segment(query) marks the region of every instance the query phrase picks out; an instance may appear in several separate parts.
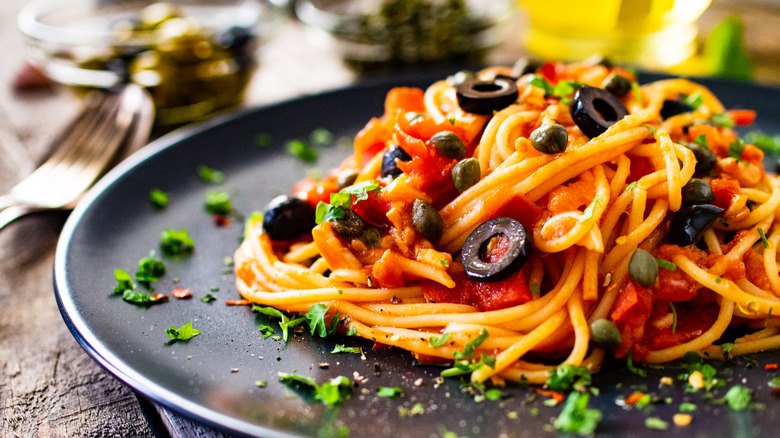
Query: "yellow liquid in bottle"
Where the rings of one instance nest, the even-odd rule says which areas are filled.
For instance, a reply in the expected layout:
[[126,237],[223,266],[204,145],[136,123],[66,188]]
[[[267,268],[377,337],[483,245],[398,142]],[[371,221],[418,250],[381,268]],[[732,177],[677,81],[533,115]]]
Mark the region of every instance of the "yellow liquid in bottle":
[[571,0],[519,0],[528,15],[530,25],[525,34],[526,47],[532,52],[545,59],[566,60],[576,60],[595,55],[601,55],[618,62],[631,63],[650,68],[668,68],[679,64],[691,57],[696,51],[695,41],[697,30],[694,22],[709,5],[711,0],[595,0],[591,1]]

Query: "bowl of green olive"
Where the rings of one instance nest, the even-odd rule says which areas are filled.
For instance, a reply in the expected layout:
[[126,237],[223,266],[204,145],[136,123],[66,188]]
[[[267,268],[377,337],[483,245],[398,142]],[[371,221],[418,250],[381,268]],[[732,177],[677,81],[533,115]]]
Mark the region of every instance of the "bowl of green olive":
[[76,87],[111,88],[130,82],[144,86],[154,98],[157,125],[176,125],[200,119],[241,102],[244,90],[256,65],[258,47],[268,38],[281,18],[287,0],[173,0],[164,2],[147,0],[35,0],[23,9],[18,18],[18,25],[25,37],[26,52],[31,62],[48,77],[56,82]]
[[359,70],[422,64],[480,64],[489,50],[503,41],[506,25],[513,13],[512,1],[505,0],[297,0],[295,10],[297,17],[315,31],[315,36],[328,45],[334,45],[348,64]]

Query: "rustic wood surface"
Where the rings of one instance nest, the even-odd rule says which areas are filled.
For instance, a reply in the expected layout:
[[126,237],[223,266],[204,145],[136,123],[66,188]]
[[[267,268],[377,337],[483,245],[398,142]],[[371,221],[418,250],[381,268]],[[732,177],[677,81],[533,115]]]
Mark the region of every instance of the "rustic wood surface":
[[[51,279],[54,251],[59,232],[66,217],[66,213],[48,213],[31,216],[17,222],[0,232],[0,413],[0,437],[139,437],[162,436],[181,437],[200,436],[221,437],[225,435],[170,412],[136,399],[134,393],[95,364],[79,346],[62,321],[54,299]],[[3,49],[0,53],[0,151],[0,193],[4,193],[32,169],[47,152],[49,139],[78,109],[78,99],[65,90],[56,88],[22,92],[16,92],[11,84],[23,64],[22,39],[15,27],[16,15],[27,0],[4,0],[0,13],[0,41]],[[261,67],[251,83],[247,98],[248,104],[257,105],[346,85],[357,77],[339,61],[338,56],[308,39],[302,25],[291,20],[261,53]],[[745,3],[736,1],[716,0],[699,23],[705,33],[729,13],[739,15],[745,20],[748,45],[757,65],[758,81],[780,84],[780,39],[776,37],[780,22],[780,3]],[[523,52],[514,35],[492,57],[491,61],[509,63]]]

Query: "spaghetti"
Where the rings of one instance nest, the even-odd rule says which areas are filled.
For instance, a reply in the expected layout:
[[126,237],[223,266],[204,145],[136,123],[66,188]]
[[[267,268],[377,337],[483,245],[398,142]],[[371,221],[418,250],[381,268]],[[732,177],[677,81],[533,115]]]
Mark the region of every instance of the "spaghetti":
[[[573,117],[578,90],[587,85],[599,88],[615,74],[633,82],[631,72],[593,64],[547,64],[535,73],[513,78],[518,95],[512,104],[483,115],[464,111],[458,99],[458,85],[452,78],[434,83],[426,90],[396,88],[388,93],[383,117],[372,119],[355,139],[355,152],[321,181],[305,180],[295,186],[295,196],[321,211],[311,232],[292,240],[274,240],[259,223],[254,224],[235,255],[238,291],[251,302],[299,314],[320,303],[339,318],[339,328],[380,344],[406,349],[423,361],[450,361],[463,357],[464,349],[474,348],[473,362],[491,355],[490,365],[473,368],[472,381],[503,378],[543,384],[556,364],[580,365],[596,372],[606,350],[593,342],[590,323],[607,318],[620,331],[621,341],[611,354],[649,363],[669,362],[691,351],[719,358],[724,354],[716,343],[730,325],[743,324],[757,331],[735,341],[731,356],[780,347],[780,280],[777,263],[780,228],[774,219],[780,203],[780,180],[763,170],[763,151],[741,141],[728,122],[750,123],[750,112],[728,112],[707,88],[684,79],[662,80],[634,88],[617,98],[629,114],[608,124],[602,134],[588,136]],[[475,280],[462,264],[464,243],[478,226],[497,217],[511,217],[522,225],[534,247],[520,268],[496,282]],[[538,151],[531,134],[547,125],[563,125],[566,133],[563,153]],[[702,180],[713,195],[703,203],[718,214],[705,224],[691,214],[689,195],[694,180]],[[629,262],[638,248],[649,252],[661,267],[648,287],[638,283]],[[479,178],[461,193],[453,187],[453,168],[467,158],[478,164]],[[457,134],[466,147],[466,155],[447,158],[431,138],[444,130]],[[506,236],[497,231],[482,248],[481,259],[488,264],[505,256]],[[475,78],[486,83],[513,75],[511,69],[496,67],[480,71]],[[696,236],[680,243],[679,227],[694,227]],[[669,102],[684,99],[690,105],[669,115]],[[387,164],[398,166],[395,175],[381,176]],[[420,215],[432,217],[434,224],[419,226]]]

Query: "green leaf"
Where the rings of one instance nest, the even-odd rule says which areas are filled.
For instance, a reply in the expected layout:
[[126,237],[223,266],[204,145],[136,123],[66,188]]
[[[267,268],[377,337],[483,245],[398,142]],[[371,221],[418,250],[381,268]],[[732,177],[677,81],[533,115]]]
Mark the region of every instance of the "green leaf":
[[144,306],[148,306],[161,303],[167,301],[167,297],[165,298],[157,299],[144,293],[138,293],[131,290],[125,290],[122,297],[124,301],[132,304]]
[[641,106],[645,106],[642,96],[639,84],[636,82],[632,81],[631,83],[631,87],[635,97]]
[[330,327],[326,324],[325,317],[327,312],[330,307],[320,303],[316,303],[310,307],[306,314],[306,318],[311,330],[311,336],[316,334],[320,337],[327,337],[327,335],[334,332],[338,321],[338,312],[334,317]]
[[591,218],[596,205],[597,204],[601,201],[600,196],[595,196],[595,197],[592,202],[588,205],[579,219],[579,222],[583,222],[586,220]]
[[164,264],[161,260],[155,259],[154,255],[155,255],[154,251],[150,251],[149,255],[139,260],[139,267],[135,275],[135,280],[148,288],[151,282],[156,281],[165,274],[166,268]]
[[438,337],[434,336],[433,335],[428,338],[428,341],[431,346],[431,347],[435,349],[440,347],[446,343],[450,336],[450,332],[445,332],[442,336]]
[[188,255],[192,253],[194,248],[194,241],[190,238],[186,229],[178,230],[166,229],[161,234],[161,239],[160,243],[162,251],[167,255],[172,256]]
[[341,208],[345,210],[350,209],[352,204],[352,194],[345,191],[347,189],[343,189],[342,191],[335,193],[330,194],[329,202],[331,206]]
[[703,103],[703,97],[701,92],[698,91],[693,94],[686,96],[683,100],[683,102],[695,109],[698,109]]
[[655,258],[656,261],[659,268],[675,271],[677,270],[677,268],[676,264],[667,260],[658,258]]
[[487,339],[489,335],[487,330],[483,329],[477,337],[471,341],[466,344],[462,352],[455,352],[454,355],[455,359],[464,359],[473,357],[474,351],[481,344]]
[[707,70],[710,75],[731,79],[744,80],[750,80],[753,76],[753,67],[745,46],[744,37],[744,26],[740,18],[730,15],[715,26],[706,40],[703,51],[703,56]]
[[633,357],[632,352],[629,348],[626,358],[627,368],[629,371],[642,377],[646,377],[647,376],[647,372],[643,369],[637,368],[633,365]]
[[232,204],[230,196],[227,191],[208,191],[205,196],[205,207],[207,211],[212,214],[216,214],[226,216],[230,214],[232,210]]
[[260,324],[262,325],[259,325],[258,329],[263,335],[263,339],[266,339],[271,336],[275,334],[275,331],[273,327],[264,324]]
[[342,344],[336,344],[334,348],[334,349],[330,352],[334,354],[337,353],[350,353],[359,354],[363,355],[363,351],[361,347],[347,347],[346,345]]
[[202,297],[201,300],[203,302],[209,303],[215,301],[217,298],[213,295],[209,293]]
[[169,337],[174,340],[187,341],[201,333],[200,331],[192,327],[192,322],[188,322],[183,326],[177,329],[173,324],[169,329],[165,330]]
[[204,165],[199,165],[197,169],[198,174],[203,181],[209,183],[215,184],[219,184],[223,183],[226,179],[226,175],[222,172]]
[[300,317],[295,319],[291,319],[284,313],[280,322],[279,323],[281,329],[283,333],[283,339],[285,343],[288,341],[289,335],[289,329],[294,327],[306,321],[306,317]]
[[747,132],[744,138],[745,143],[753,145],[766,152],[776,155],[780,155],[780,134],[772,136],[757,131]]
[[774,388],[780,388],[780,377],[773,377],[768,384],[769,387]]
[[485,397],[489,400],[493,401],[498,400],[503,396],[503,392],[497,388],[493,388],[485,392]]
[[290,155],[297,158],[302,161],[312,163],[318,161],[318,155],[317,151],[310,147],[305,141],[294,139],[287,142],[285,146],[285,151]]
[[625,188],[624,192],[627,192],[632,191],[638,186],[638,182],[636,181],[634,181]]
[[338,193],[347,193],[355,196],[356,202],[363,201],[368,199],[368,194],[372,192],[377,194],[382,189],[378,181],[368,180],[343,189]]
[[284,315],[282,312],[275,308],[271,307],[264,306],[260,306],[255,304],[253,307],[253,311],[269,316],[281,319]]
[[675,335],[677,325],[678,321],[678,317],[675,305],[672,301],[668,301],[668,304],[671,310],[673,316],[672,331],[672,335]]
[[711,116],[710,121],[714,126],[729,128],[733,127],[735,123],[732,117],[727,113],[716,113]]
[[252,228],[254,228],[257,223],[261,223],[264,219],[264,213],[257,211],[253,211],[244,222],[244,232],[243,236],[245,240],[248,236]]
[[739,411],[747,409],[750,405],[752,397],[750,389],[739,385],[735,385],[727,392],[722,401],[725,401],[732,410]]
[[383,397],[396,399],[404,396],[402,389],[399,387],[388,387],[380,386],[377,391],[377,397]]
[[722,352],[728,354],[734,347],[735,349],[735,344],[733,343],[724,343],[720,345]]
[[333,143],[333,133],[327,129],[323,128],[318,128],[313,131],[309,134],[309,139],[312,144],[319,145],[327,145]]
[[280,378],[280,382],[293,389],[303,391],[312,395],[314,400],[330,406],[337,405],[344,401],[349,397],[351,390],[351,382],[345,377],[339,376],[319,386],[315,380],[309,377],[281,372],[277,372]]
[[649,417],[645,419],[645,425],[648,429],[659,430],[664,430],[668,429],[669,425],[668,423],[656,417]]
[[760,235],[761,240],[764,248],[769,248],[769,243],[765,235],[764,230],[760,227],[757,228],[757,229]]
[[741,140],[730,142],[728,156],[734,158],[739,162],[742,158],[743,151],[744,149],[744,142]]
[[561,392],[567,392],[578,386],[589,386],[591,383],[591,375],[586,367],[567,364],[551,369],[548,376],[547,384],[551,390]]
[[569,395],[564,405],[561,413],[556,420],[554,424],[555,428],[567,432],[583,435],[593,434],[599,422],[602,418],[602,414],[599,410],[587,408],[590,395],[587,393],[580,393],[575,391]]
[[353,325],[351,325],[348,330],[346,334],[346,336],[359,336],[358,332],[355,326]]
[[159,189],[154,188],[150,192],[150,200],[152,207],[158,210],[161,210],[166,208],[169,202],[169,194]]
[[684,413],[688,413],[693,412],[697,410],[697,405],[690,403],[685,402],[680,404],[679,408],[679,412]]
[[345,214],[346,214],[345,210],[339,207],[335,207],[330,204],[325,203],[320,201],[317,206],[315,213],[315,222],[318,224],[335,219],[339,219],[344,218]]
[[533,75],[529,78],[528,83],[533,86],[540,88],[545,91],[545,96],[549,96],[553,94],[553,88],[546,79],[540,76]]
[[114,288],[114,293],[119,294],[123,294],[126,290],[132,291],[135,287],[129,274],[129,273],[121,269],[116,269],[114,273],[115,278],[118,283]]

